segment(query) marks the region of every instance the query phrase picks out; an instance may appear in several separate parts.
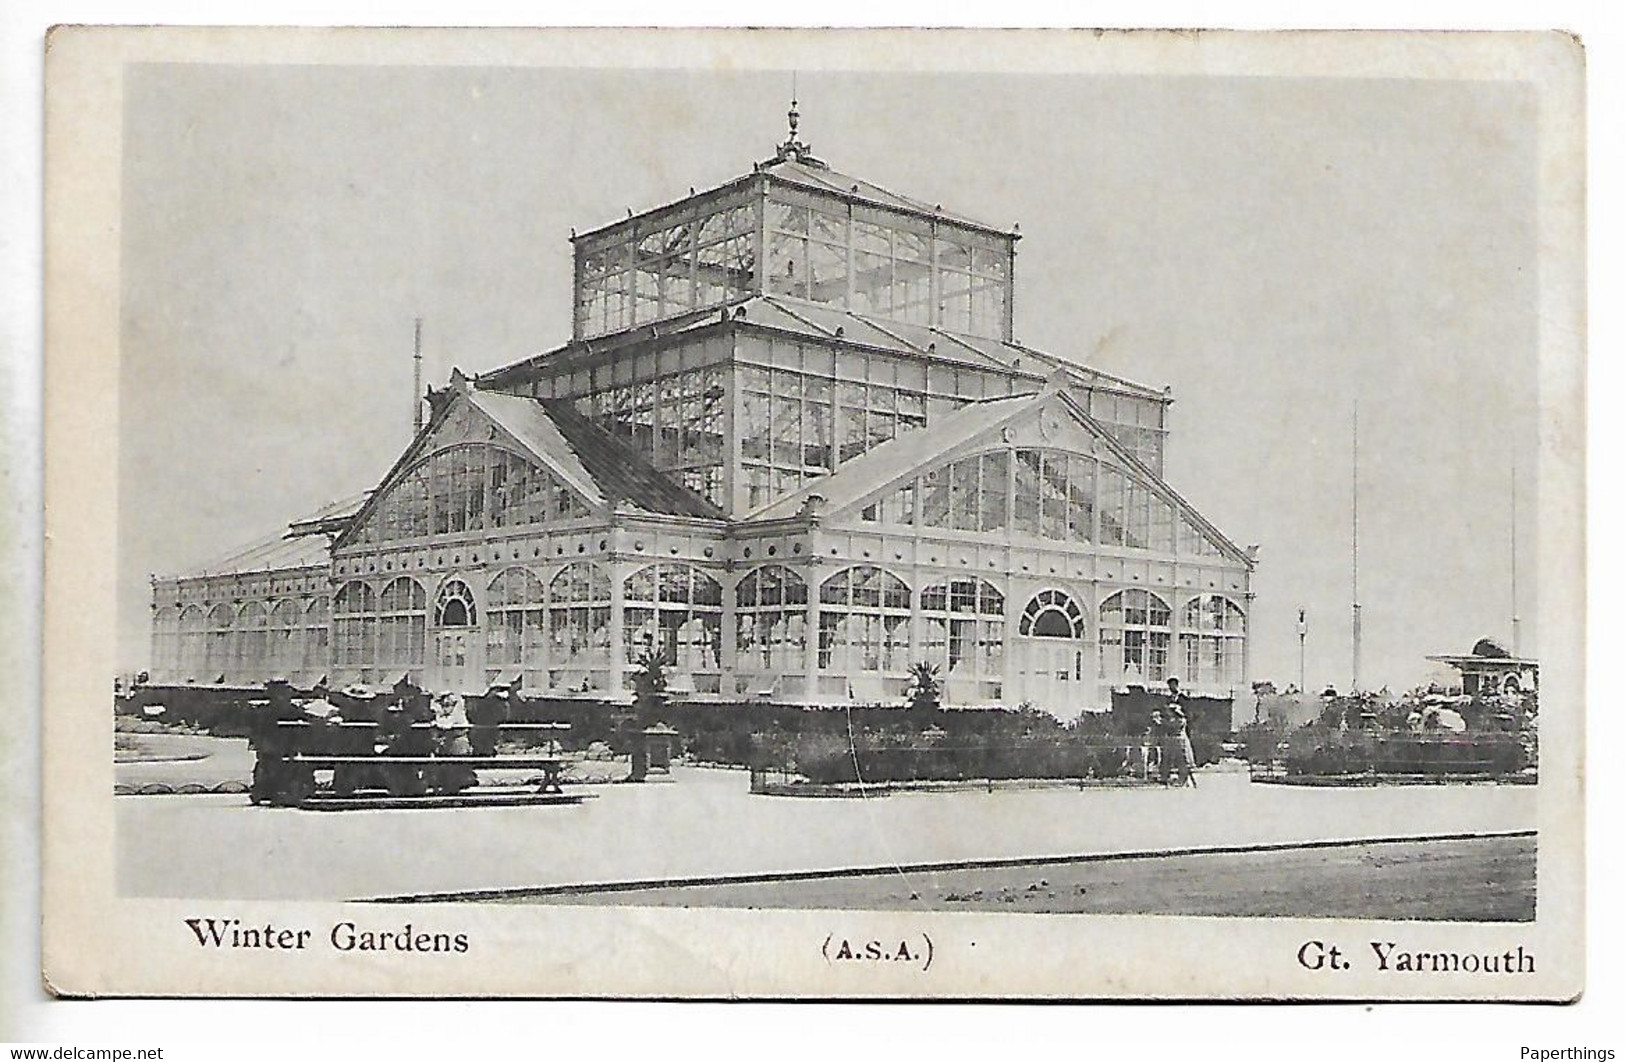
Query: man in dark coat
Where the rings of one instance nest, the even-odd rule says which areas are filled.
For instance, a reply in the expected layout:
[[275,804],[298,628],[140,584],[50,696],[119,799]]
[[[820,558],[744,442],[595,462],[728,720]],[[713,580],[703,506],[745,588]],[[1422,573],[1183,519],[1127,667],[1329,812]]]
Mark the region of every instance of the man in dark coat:
[[299,804],[315,790],[314,769],[289,762],[290,758],[304,748],[304,735],[302,726],[284,725],[305,722],[305,716],[293,699],[291,684],[285,678],[274,677],[266,685],[267,700],[264,706],[251,709],[250,745],[256,755],[249,796],[252,804]]
[[509,721],[511,706],[511,686],[500,678],[492,684],[483,696],[470,699],[467,708],[467,715],[470,726],[469,739],[474,756],[490,756],[495,754],[500,725]]

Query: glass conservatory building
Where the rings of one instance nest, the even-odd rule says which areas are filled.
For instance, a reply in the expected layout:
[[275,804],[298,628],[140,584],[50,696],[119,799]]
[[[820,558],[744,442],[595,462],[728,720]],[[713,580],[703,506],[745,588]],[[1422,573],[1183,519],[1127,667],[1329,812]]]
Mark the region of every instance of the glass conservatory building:
[[1109,707],[1112,688],[1178,677],[1192,691],[1226,696],[1245,687],[1252,553],[1238,548],[1162,480],[1170,394],[1014,342],[1015,233],[964,218],[832,170],[795,137],[770,158],[731,183],[575,237],[573,338],[558,348],[430,393],[428,422],[373,492],[293,523],[285,533],[191,574],[154,580],[153,681],[250,684],[278,672],[298,681],[392,683],[404,675],[429,688],[481,689],[501,677],[536,695],[624,699],[633,660],[655,647],[671,662],[674,694],[692,698],[813,704],[894,702],[904,697],[910,663],[937,663],[950,705],[1037,705],[1063,716]]

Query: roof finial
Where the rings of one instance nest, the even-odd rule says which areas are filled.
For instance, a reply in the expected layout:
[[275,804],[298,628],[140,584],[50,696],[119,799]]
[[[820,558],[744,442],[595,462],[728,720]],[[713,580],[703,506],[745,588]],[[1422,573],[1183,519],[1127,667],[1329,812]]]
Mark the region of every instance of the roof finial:
[[799,139],[799,125],[800,115],[795,71],[792,75],[792,99],[787,113],[788,123],[788,134],[786,140],[777,146],[775,156],[766,164],[771,164],[793,161],[807,165],[823,168],[825,164],[812,156],[810,146]]

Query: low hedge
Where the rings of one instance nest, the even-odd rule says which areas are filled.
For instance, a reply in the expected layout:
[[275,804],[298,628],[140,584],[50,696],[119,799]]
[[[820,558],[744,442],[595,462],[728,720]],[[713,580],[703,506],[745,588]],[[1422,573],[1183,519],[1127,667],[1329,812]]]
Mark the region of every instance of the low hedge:
[[[865,779],[878,781],[971,778],[1108,778],[1123,772],[1126,750],[1141,745],[1152,707],[1164,702],[1160,696],[1117,694],[1111,712],[1085,715],[1068,723],[1036,708],[923,710],[883,705],[817,708],[752,702],[671,702],[657,711],[658,719],[640,720],[631,706],[567,699],[513,697],[507,716],[513,722],[566,722],[571,728],[563,733],[510,732],[503,741],[525,746],[556,740],[572,752],[602,743],[618,754],[628,753],[639,725],[662,721],[678,731],[676,753],[700,762],[778,770],[797,769],[819,780],[854,781],[860,770]],[[164,703],[166,722],[186,724],[219,735],[246,735],[250,701],[264,699],[264,690],[193,689],[145,688],[119,705],[119,712],[139,712],[142,703]],[[1188,711],[1192,744],[1198,765],[1217,760],[1227,727],[1231,702],[1192,699]],[[336,691],[329,696],[343,712],[349,700]]]

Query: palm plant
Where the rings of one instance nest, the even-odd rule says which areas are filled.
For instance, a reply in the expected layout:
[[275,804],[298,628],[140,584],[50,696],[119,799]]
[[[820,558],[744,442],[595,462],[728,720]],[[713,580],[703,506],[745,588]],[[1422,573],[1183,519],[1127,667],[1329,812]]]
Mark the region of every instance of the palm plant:
[[925,712],[934,711],[940,707],[942,696],[942,687],[938,677],[939,669],[936,664],[925,661],[919,661],[909,667],[910,683],[908,694],[910,709]]

